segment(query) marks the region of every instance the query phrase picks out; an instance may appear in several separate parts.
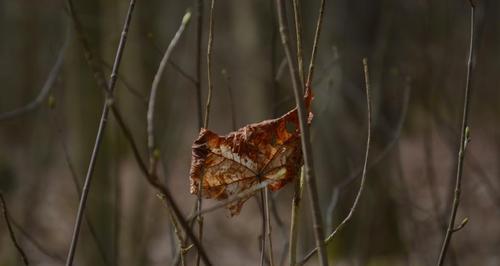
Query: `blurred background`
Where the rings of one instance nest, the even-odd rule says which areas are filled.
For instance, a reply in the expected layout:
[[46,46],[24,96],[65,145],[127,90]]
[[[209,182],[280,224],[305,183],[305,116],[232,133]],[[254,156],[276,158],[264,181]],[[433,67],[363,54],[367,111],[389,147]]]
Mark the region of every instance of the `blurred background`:
[[[313,84],[315,94],[312,139],[320,202],[327,234],[348,214],[359,185],[359,173],[363,163],[367,126],[362,57],[368,57],[373,98],[373,144],[365,190],[353,219],[327,248],[334,265],[432,265],[437,260],[452,200],[465,83],[470,19],[469,1],[393,0],[326,0],[324,22]],[[0,189],[6,200],[14,233],[32,265],[63,265],[69,245],[78,204],[78,185],[83,183],[98,125],[104,94],[86,58],[86,50],[68,15],[65,1],[54,0],[24,1],[0,0]],[[115,102],[138,145],[142,158],[147,158],[146,121],[147,101],[153,79],[163,54],[188,8],[194,13],[172,56],[160,84],[156,104],[155,131],[161,159],[160,175],[187,217],[197,197],[189,193],[189,172],[192,143],[199,131],[196,91],[196,1],[138,1],[119,73]],[[174,232],[166,208],[139,170],[129,145],[115,119],[111,114],[98,158],[75,261],[75,265],[171,265],[178,251]],[[214,90],[209,128],[222,135],[233,130],[233,118],[237,128],[281,115],[294,106],[292,89],[277,26],[274,1],[229,1],[216,1],[213,61]],[[500,127],[499,123],[500,45],[500,1],[486,0],[479,3],[470,119],[471,141],[467,150],[461,203],[457,217],[457,224],[467,217],[470,223],[453,237],[446,265],[500,265]],[[259,262],[261,223],[258,199],[253,197],[245,205],[240,215],[231,218],[227,210],[221,209],[206,215],[204,244],[215,265],[255,265]],[[102,70],[108,79],[128,5],[127,0],[72,0],[93,57],[94,68]],[[272,234],[276,265],[287,263],[286,255],[293,183],[273,194]],[[308,63],[320,1],[302,1],[305,59]],[[300,219],[298,255],[301,259],[314,245],[308,196],[306,192]],[[22,265],[2,217],[0,221],[0,265]],[[209,1],[204,1],[201,82],[203,102],[206,98],[206,51]],[[14,115],[7,113],[31,103],[27,111]],[[293,30],[291,1],[287,1],[289,25]],[[188,265],[193,265],[195,251],[187,254]],[[49,88],[43,86],[49,78],[54,79]],[[206,200],[204,206],[214,205],[214,200]],[[53,71],[59,60],[60,72]]]

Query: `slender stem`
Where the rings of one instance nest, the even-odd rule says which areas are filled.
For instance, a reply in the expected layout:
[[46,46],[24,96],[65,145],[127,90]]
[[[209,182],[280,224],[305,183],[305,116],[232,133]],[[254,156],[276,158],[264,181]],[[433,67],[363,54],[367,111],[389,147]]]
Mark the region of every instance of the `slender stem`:
[[274,259],[273,248],[272,235],[272,231],[270,213],[270,205],[269,192],[270,194],[268,187],[265,187],[264,192],[265,213],[266,217],[266,231],[268,242],[268,253],[270,264],[270,266],[274,266]]
[[79,205],[72,238],[69,251],[67,256],[66,265],[68,266],[72,265],[80,231],[81,222],[83,217],[84,210],[86,206],[86,202],[94,170],[98,152],[102,141],[103,135],[106,125],[110,107],[112,103],[113,91],[116,84],[118,68],[119,68],[121,61],[127,38],[127,35],[135,4],[135,0],[130,0],[129,7],[124,24],[122,33],[116,54],[115,60],[109,82],[108,89],[100,120],[94,147],[92,153],[82,192]]
[[322,25],[324,14],[325,4],[325,0],[321,0],[319,11],[316,28],[313,45],[308,72],[306,84],[306,90],[310,90],[311,88],[312,83],[314,74],[315,65],[315,61],[317,56],[317,52],[319,44],[319,40],[321,33]]
[[8,208],[2,193],[0,193],[0,199],[2,207],[2,211],[9,233],[10,238],[16,249],[21,257],[23,262],[25,265],[29,265],[29,263],[26,255],[24,251],[17,241],[16,237],[12,228],[11,221],[10,223]]
[[455,227],[455,221],[460,201],[464,159],[467,145],[469,141],[469,129],[468,124],[469,106],[471,95],[470,93],[472,85],[472,80],[471,76],[473,68],[474,39],[475,13],[475,4],[470,0],[471,13],[470,20],[470,32],[467,74],[465,90],[461,129],[461,134],[457,161],[456,178],[453,200],[452,207],[447,228],[439,256],[437,264],[439,266],[443,265],[449,246],[453,233],[458,231]]
[[[211,0],[210,12],[209,21],[209,32],[207,50],[207,62],[208,92],[206,105],[205,110],[205,117],[203,125],[203,128],[208,128],[209,122],[211,102],[213,86],[212,75],[212,53],[214,37],[214,18],[215,0]],[[202,203],[203,175],[200,180],[197,198],[197,211],[200,212],[202,207]],[[200,215],[197,220],[198,224],[198,236],[201,242],[203,237],[203,217]],[[197,254],[196,265],[199,266],[200,264],[200,254]]]
[[301,4],[301,0],[293,0],[294,21],[295,26],[296,38],[297,60],[298,70],[301,83],[301,86],[303,86],[305,80],[304,75],[303,52],[303,48],[302,45],[303,43],[302,38],[303,34],[302,29],[302,25]]
[[307,123],[306,110],[304,102],[303,91],[301,88],[299,78],[291,52],[289,45],[289,36],[285,21],[285,4],[284,0],[277,0],[278,17],[279,21],[281,37],[287,59],[296,102],[301,136],[301,142],[304,161],[305,175],[311,200],[311,208],[313,219],[313,225],[316,242],[316,246],[319,250],[319,264],[323,266],[328,264],[327,256],[323,239],[324,238],[321,213],[317,191],[316,184],[313,161],[309,130]]
[[197,44],[196,55],[196,81],[195,85],[196,89],[196,95],[197,105],[196,103],[197,110],[197,114],[198,128],[202,128],[203,124],[202,104],[201,83],[201,74],[202,60],[201,56],[202,52],[203,23],[203,17],[204,7],[203,0],[197,0],[196,4],[197,8],[196,21],[197,25],[196,46]]
[[[365,84],[367,104],[367,138],[363,169],[362,177],[358,191],[352,206],[348,214],[344,219],[323,242],[327,244],[333,240],[334,238],[344,227],[351,219],[359,203],[365,185],[369,154],[371,145],[371,123],[372,117],[370,89],[369,75],[367,59],[364,57],[363,62],[365,78]],[[296,265],[304,265],[319,249],[315,248],[305,256],[305,258],[299,263]]]
[[260,190],[260,201],[256,201],[260,203],[261,221],[261,233],[260,238],[261,242],[260,251],[260,266],[264,266],[265,259],[266,237],[266,218],[264,198],[264,194],[263,190]]
[[155,171],[156,165],[156,157],[154,153],[155,148],[154,131],[154,116],[156,97],[160,81],[163,75],[165,68],[170,57],[174,49],[179,41],[181,36],[190,20],[191,16],[191,12],[189,10],[184,16],[181,24],[179,28],[175,34],[167,48],[161,61],[153,81],[149,98],[148,108],[147,115],[147,123],[148,145],[149,154],[150,162],[150,172]]
[[297,238],[298,225],[299,221],[300,205],[302,200],[304,181],[304,170],[302,167],[299,180],[295,181],[295,189],[293,198],[292,203],[292,208],[291,219],[289,239],[289,265],[294,266],[296,262],[296,252],[297,242],[298,236]]
[[207,67],[208,89],[208,93],[207,100],[205,108],[205,117],[203,125],[204,128],[208,128],[210,113],[211,102],[213,86],[212,73],[212,54],[214,38],[214,16],[215,0],[211,0],[210,12],[209,23],[209,32],[207,50]]

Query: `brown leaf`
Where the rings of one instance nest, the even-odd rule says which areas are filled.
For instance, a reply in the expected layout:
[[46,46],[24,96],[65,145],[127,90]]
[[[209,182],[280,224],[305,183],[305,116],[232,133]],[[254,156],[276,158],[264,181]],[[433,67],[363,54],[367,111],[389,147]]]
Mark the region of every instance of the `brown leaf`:
[[[266,180],[272,180],[268,187],[272,192],[281,188],[296,177],[303,163],[297,110],[293,109],[281,117],[276,119],[268,120],[248,125],[224,136],[220,136],[207,129],[201,129],[199,136],[192,146],[192,158],[190,174],[190,193],[198,194],[200,180],[203,180],[202,189],[202,197],[221,200],[240,193]],[[247,197],[228,205],[231,215],[238,214],[244,202],[253,195]],[[308,110],[312,98],[312,94],[306,93],[305,102]],[[312,113],[309,113],[309,123],[312,118]]]

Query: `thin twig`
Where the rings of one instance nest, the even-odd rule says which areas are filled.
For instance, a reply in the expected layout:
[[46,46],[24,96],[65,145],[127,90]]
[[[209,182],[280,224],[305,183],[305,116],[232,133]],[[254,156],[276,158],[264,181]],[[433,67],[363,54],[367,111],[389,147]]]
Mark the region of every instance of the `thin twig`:
[[266,231],[268,242],[268,253],[270,264],[270,266],[274,266],[273,243],[272,245],[272,231],[270,213],[270,206],[269,192],[270,194],[268,187],[265,187],[264,192],[265,213],[266,217]]
[[303,91],[301,88],[299,78],[291,52],[289,45],[289,36],[285,21],[285,4],[284,0],[277,0],[277,6],[281,37],[288,63],[290,75],[292,79],[292,83],[297,107],[301,137],[301,143],[304,161],[305,175],[311,200],[311,208],[313,219],[313,225],[316,242],[316,246],[319,250],[319,263],[321,266],[328,265],[327,256],[323,239],[324,238],[321,213],[317,191],[316,184],[313,161],[309,130],[307,123],[306,110],[304,102]]
[[265,202],[263,190],[260,190],[260,202],[258,199],[257,202],[258,202],[261,215],[261,225],[260,246],[260,266],[264,266],[264,263],[266,258],[265,254],[266,242],[266,220],[265,205],[264,200]]
[[321,33],[322,26],[324,15],[325,4],[325,0],[321,0],[319,11],[316,28],[313,46],[311,54],[310,62],[308,70],[307,80],[305,86],[306,86],[306,90],[310,90],[310,88],[312,84],[314,73],[315,65],[315,61],[317,56],[317,52],[319,45],[319,40]]
[[[210,111],[212,95],[213,86],[212,75],[212,53],[214,38],[214,18],[215,0],[211,0],[210,12],[209,21],[209,30],[207,50],[207,71],[208,91],[207,100],[205,108],[205,117],[204,119],[203,128],[208,128],[209,123]],[[199,191],[197,197],[197,211],[200,212],[202,207],[203,174],[199,184]],[[203,218],[200,214],[197,219],[198,225],[198,236],[201,242],[203,237]],[[200,264],[200,254],[197,254],[196,265],[199,266]]]
[[455,221],[460,201],[464,159],[466,148],[469,141],[470,132],[468,124],[469,106],[471,95],[470,93],[472,84],[473,57],[474,49],[475,4],[471,0],[469,0],[471,13],[470,20],[470,32],[467,74],[464,99],[463,112],[461,127],[461,134],[458,154],[456,174],[456,180],[453,201],[447,229],[445,233],[445,236],[439,256],[437,264],[439,266],[443,265],[453,233],[459,230],[455,230]]
[[196,18],[197,29],[196,40],[197,49],[196,50],[196,81],[195,85],[196,89],[196,97],[197,103],[196,101],[197,114],[198,128],[201,129],[203,125],[202,103],[201,84],[201,70],[202,60],[201,56],[202,52],[203,23],[203,17],[204,7],[203,0],[197,0],[196,5],[197,9]]
[[297,241],[298,237],[297,237],[299,218],[300,209],[300,205],[302,200],[304,181],[304,170],[302,167],[300,177],[295,183],[295,187],[294,194],[292,202],[292,208],[290,228],[289,241],[289,265],[294,266],[296,262],[296,255]]
[[96,138],[89,165],[85,180],[79,205],[72,238],[66,262],[67,266],[72,266],[80,231],[81,222],[83,217],[84,210],[86,206],[86,202],[94,170],[98,152],[100,148],[103,135],[107,121],[110,107],[112,103],[113,92],[116,84],[118,68],[119,68],[126,42],[126,39],[135,4],[135,0],[130,0],[129,6],[123,28],[122,33],[116,54],[115,60],[109,82],[108,89],[103,107]]
[[163,57],[161,61],[153,81],[149,98],[148,108],[147,113],[147,124],[148,146],[150,162],[150,172],[155,171],[156,167],[156,161],[157,156],[154,154],[155,149],[154,132],[154,116],[156,97],[160,81],[163,75],[165,68],[170,57],[175,47],[179,41],[181,36],[190,20],[191,16],[191,12],[187,11],[183,18],[180,26],[167,48]]
[[[365,84],[367,104],[367,137],[366,148],[363,167],[363,172],[359,188],[356,196],[352,206],[348,214],[344,219],[323,242],[327,244],[333,240],[333,239],[344,227],[351,219],[353,214],[357,207],[363,191],[365,186],[368,161],[371,144],[371,122],[372,118],[371,103],[370,85],[369,78],[368,63],[366,58],[364,58],[363,61],[365,80]],[[305,258],[297,265],[303,265],[313,256],[316,251],[317,253],[317,248],[315,248],[305,256]]]
[[29,265],[29,263],[26,255],[22,248],[19,244],[14,233],[9,217],[9,215],[8,208],[2,193],[0,191],[0,199],[2,207],[2,211],[9,233],[10,238],[16,249],[21,257],[22,260],[25,265]]
[[[296,249],[298,237],[297,236],[297,230],[299,221],[298,217],[303,190],[304,174],[304,169],[301,167],[301,172],[300,179],[295,182],[294,196],[292,202],[292,209],[289,242],[289,265],[294,265],[296,260]],[[297,60],[298,70],[301,83],[301,86],[305,86],[303,50],[303,33],[302,29],[301,0],[293,0],[294,23],[295,27]],[[286,66],[287,62],[286,58],[284,58],[279,67],[278,74],[283,72]],[[278,76],[275,78],[279,79]]]
[[208,89],[208,93],[207,100],[205,108],[205,117],[203,127],[208,128],[210,113],[211,102],[213,86],[212,73],[212,54],[214,38],[214,16],[215,0],[211,0],[210,14],[209,23],[209,32],[207,50],[207,67]]
[[296,38],[297,62],[299,75],[301,83],[301,86],[303,86],[305,81],[304,75],[303,52],[302,43],[303,45],[302,37],[303,39],[302,28],[301,2],[301,0],[293,0],[294,21],[295,27]]
[[15,117],[28,113],[34,110],[40,106],[43,102],[49,93],[57,79],[64,61],[64,56],[66,51],[69,44],[70,36],[70,27],[66,31],[64,42],[57,56],[57,58],[52,68],[49,73],[48,77],[37,96],[33,101],[23,106],[7,112],[0,114],[0,121],[6,120]]

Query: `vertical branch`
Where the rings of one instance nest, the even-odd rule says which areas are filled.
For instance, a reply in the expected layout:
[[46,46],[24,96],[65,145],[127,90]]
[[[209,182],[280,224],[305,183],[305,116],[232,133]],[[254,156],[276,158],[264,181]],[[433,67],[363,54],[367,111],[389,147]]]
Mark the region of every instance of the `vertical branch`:
[[[368,165],[368,161],[371,144],[371,122],[372,118],[370,86],[369,78],[368,63],[366,58],[363,59],[364,72],[367,104],[367,138],[365,155],[364,159],[363,170],[361,179],[359,189],[356,196],[352,206],[348,214],[344,219],[333,231],[325,240],[324,243],[327,244],[333,240],[337,233],[341,231],[346,224],[351,220],[352,216],[356,209],[359,203],[365,184]],[[317,252],[317,248],[315,248],[305,256],[305,258],[297,265],[303,265]]]
[[83,217],[84,210],[86,206],[86,202],[94,170],[98,152],[99,151],[103,135],[107,122],[110,107],[112,103],[113,92],[116,84],[118,68],[119,68],[126,42],[128,31],[132,16],[135,4],[135,0],[130,0],[129,7],[124,24],[113,67],[112,73],[108,84],[106,98],[103,107],[102,113],[99,124],[97,134],[85,180],[79,205],[72,238],[69,251],[67,256],[66,265],[68,266],[72,265],[80,231],[81,222]]
[[[214,34],[214,14],[215,0],[211,0],[210,12],[209,23],[209,32],[207,50],[207,66],[208,88],[208,92],[206,105],[205,112],[205,117],[203,125],[203,128],[208,128],[210,112],[212,93],[213,88],[212,73],[212,53]],[[199,192],[197,196],[197,211],[200,212],[202,207],[202,204],[203,174],[199,184]],[[198,225],[198,236],[201,242],[202,241],[203,235],[203,218],[200,214],[197,219]],[[200,254],[198,253],[196,261],[196,265],[200,265]]]
[[2,207],[2,211],[9,233],[10,238],[15,247],[20,255],[24,264],[29,266],[29,263],[26,255],[22,248],[17,241],[10,221],[9,216],[8,208],[2,193],[0,193],[0,199]]
[[310,141],[309,128],[307,124],[306,110],[303,98],[303,92],[300,85],[300,81],[298,75],[289,45],[289,37],[288,30],[286,26],[285,11],[285,2],[282,0],[277,0],[278,17],[282,42],[288,63],[290,75],[292,78],[292,82],[297,108],[301,137],[301,143],[304,161],[305,177],[307,182],[311,200],[311,205],[313,220],[313,225],[316,242],[316,246],[318,250],[319,260],[320,266],[328,265],[327,256],[323,239],[324,235],[323,230],[321,214],[318,197],[313,162],[311,142]]
[[472,81],[471,76],[473,68],[474,39],[475,13],[475,5],[473,0],[469,0],[471,13],[470,20],[470,28],[469,49],[468,56],[466,85],[464,95],[463,113],[461,127],[461,134],[458,154],[457,159],[456,179],[452,207],[447,228],[437,264],[439,266],[443,265],[453,233],[458,231],[465,225],[467,220],[465,218],[459,226],[455,227],[455,221],[460,201],[464,158],[467,145],[470,139],[470,133],[468,123],[468,121],[471,85]]
[[302,24],[301,5],[300,0],[293,0],[294,21],[295,26],[296,38],[297,60],[297,61],[299,76],[301,83],[301,88],[304,84],[304,73],[303,54],[303,50],[302,43],[303,45],[302,36],[303,38],[302,29]]
[[202,128],[203,124],[202,104],[201,85],[201,68],[202,62],[201,60],[202,48],[203,24],[203,15],[204,7],[203,0],[197,0],[197,17],[196,15],[197,28],[196,43],[197,41],[196,58],[196,82],[195,84],[196,88],[197,110],[197,114],[198,128]]
[[270,205],[269,192],[270,194],[268,187],[265,187],[264,192],[265,211],[266,219],[266,232],[268,240],[268,257],[269,255],[270,266],[274,266],[273,243],[272,245],[272,231],[270,213]]
[[317,57],[317,52],[319,44],[319,40],[321,33],[322,25],[323,21],[325,4],[325,0],[321,0],[318,17],[317,22],[314,39],[311,55],[306,84],[306,93],[311,90],[311,86],[314,74],[316,55]]
[[264,204],[265,199],[263,190],[260,190],[260,201],[256,198],[258,203],[260,203],[259,210],[260,208],[261,216],[261,233],[260,238],[261,242],[260,251],[260,266],[264,266],[265,259],[266,237],[266,221],[265,206],[265,202]]
[[291,219],[289,239],[290,244],[289,245],[289,265],[294,266],[296,262],[296,258],[297,236],[298,224],[299,220],[300,206],[302,198],[304,181],[304,170],[302,167],[300,178],[299,180],[295,182],[295,190],[292,202],[292,208]]
[[212,55],[214,36],[214,14],[215,0],[212,0],[211,2],[209,22],[209,32],[207,50],[207,68],[208,88],[208,92],[206,105],[205,110],[205,117],[203,125],[204,128],[208,128],[209,120],[209,116],[211,104],[212,92],[213,88],[212,71]]

